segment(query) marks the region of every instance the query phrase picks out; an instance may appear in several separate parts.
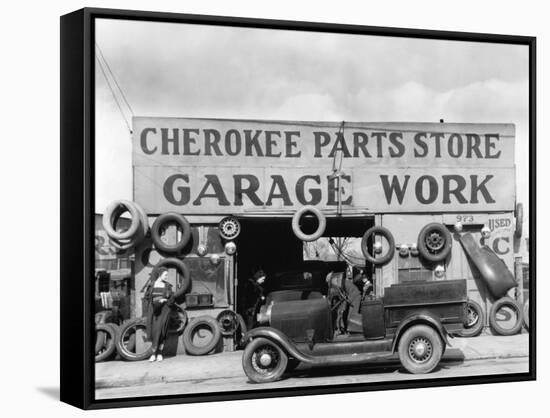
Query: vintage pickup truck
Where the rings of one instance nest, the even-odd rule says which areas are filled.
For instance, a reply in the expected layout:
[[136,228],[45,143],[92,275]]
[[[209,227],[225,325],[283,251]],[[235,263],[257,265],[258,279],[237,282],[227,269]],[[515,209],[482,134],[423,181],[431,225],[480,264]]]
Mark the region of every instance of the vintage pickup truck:
[[[369,296],[353,300],[348,299],[345,287],[354,286],[350,280],[331,280],[329,275],[327,288],[318,285],[308,288],[306,279],[303,286],[273,291],[266,295],[265,302],[258,315],[259,326],[246,333],[242,362],[245,373],[252,382],[258,383],[277,381],[301,363],[313,366],[353,365],[391,357],[397,352],[402,366],[411,373],[429,373],[437,367],[449,342],[448,338],[462,331],[466,320],[466,307],[467,297],[465,280],[428,281],[393,285],[386,288],[382,299]],[[342,302],[349,304],[346,314],[347,332],[334,331],[337,327],[335,311]],[[328,291],[336,285],[340,287],[339,292],[345,300],[334,300]],[[305,278],[311,278],[311,273],[303,272]]]

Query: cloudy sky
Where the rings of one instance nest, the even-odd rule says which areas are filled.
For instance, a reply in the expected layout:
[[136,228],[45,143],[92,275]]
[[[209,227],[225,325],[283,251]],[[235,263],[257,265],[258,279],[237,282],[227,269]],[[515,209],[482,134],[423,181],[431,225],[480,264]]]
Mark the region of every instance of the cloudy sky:
[[[518,199],[528,207],[528,46],[315,33],[113,20],[98,20],[96,24],[96,40],[125,94],[136,116],[159,116],[331,121],[357,121],[438,122],[442,117],[446,122],[493,123],[515,123]],[[131,161],[131,136],[98,66],[96,68],[96,211],[102,213],[107,204],[114,199],[132,198]],[[125,110],[128,120],[132,114]]]

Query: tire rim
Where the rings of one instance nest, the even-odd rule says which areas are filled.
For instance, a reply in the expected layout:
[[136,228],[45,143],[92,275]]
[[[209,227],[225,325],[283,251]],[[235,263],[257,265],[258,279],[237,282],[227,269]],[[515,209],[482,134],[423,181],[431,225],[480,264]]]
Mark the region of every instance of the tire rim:
[[438,252],[444,247],[445,243],[445,239],[439,232],[435,231],[428,234],[427,235],[425,239],[425,242],[427,249],[433,253],[437,253]]
[[275,371],[278,366],[280,362],[280,357],[278,351],[269,345],[262,345],[255,350],[252,355],[251,359],[251,363],[254,370],[258,373],[264,376],[270,375]]
[[228,240],[234,239],[239,235],[240,231],[240,225],[237,219],[232,217],[228,217],[221,220],[219,226],[222,237]]
[[477,324],[479,320],[479,315],[477,311],[470,306],[468,306],[467,311],[467,327],[470,328]]
[[120,338],[122,343],[121,345],[126,354],[130,356],[139,356],[145,353],[151,349],[152,343],[145,340],[145,333],[143,333],[141,340],[141,344],[143,344],[144,350],[138,353],[137,351],[138,345],[138,333],[144,330],[146,326],[137,324],[127,328],[122,334]]
[[419,363],[424,363],[430,359],[432,355],[433,349],[431,341],[424,337],[420,336],[415,338],[409,343],[409,347],[408,352],[409,352],[409,356],[414,362]]

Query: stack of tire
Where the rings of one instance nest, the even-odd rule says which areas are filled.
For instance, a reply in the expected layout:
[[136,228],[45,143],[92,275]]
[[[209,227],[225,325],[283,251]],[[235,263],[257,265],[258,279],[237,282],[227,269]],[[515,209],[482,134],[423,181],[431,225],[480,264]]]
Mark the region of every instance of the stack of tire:
[[[123,251],[134,247],[143,241],[149,229],[148,217],[144,210],[137,204],[133,202],[125,200],[115,200],[106,209],[103,216],[103,227],[112,245],[119,250]],[[126,230],[117,230],[116,225],[122,214],[127,212],[131,215],[131,224]]]

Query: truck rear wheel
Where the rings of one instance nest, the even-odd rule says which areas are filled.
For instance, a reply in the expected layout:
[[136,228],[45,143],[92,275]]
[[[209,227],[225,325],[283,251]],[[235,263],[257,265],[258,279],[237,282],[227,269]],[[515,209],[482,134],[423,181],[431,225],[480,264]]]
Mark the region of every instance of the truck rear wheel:
[[443,343],[439,335],[432,327],[425,325],[415,325],[405,331],[401,337],[399,343],[398,351],[400,362],[406,370],[413,374],[422,374],[431,372],[440,362],[443,352]]
[[247,345],[244,351],[242,360],[243,368],[248,378],[255,383],[263,383],[276,381],[281,379],[287,368],[288,362],[288,358],[286,354],[276,343],[264,338],[257,338]]

